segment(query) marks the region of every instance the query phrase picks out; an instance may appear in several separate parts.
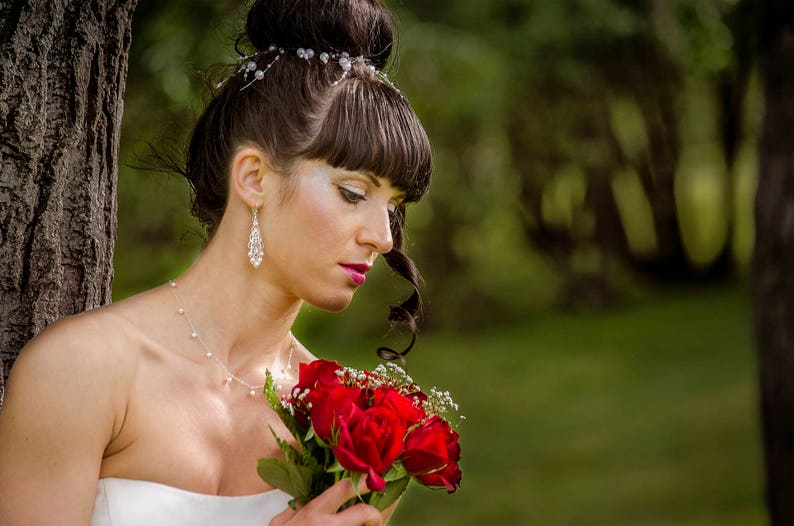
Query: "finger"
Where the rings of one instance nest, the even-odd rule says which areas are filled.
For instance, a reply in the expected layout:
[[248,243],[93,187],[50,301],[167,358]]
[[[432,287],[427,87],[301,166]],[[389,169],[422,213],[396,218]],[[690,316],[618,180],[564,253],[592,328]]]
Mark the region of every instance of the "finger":
[[359,503],[337,514],[337,519],[342,519],[341,524],[347,525],[364,526],[383,526],[383,519],[381,514],[375,507],[361,503]]
[[358,495],[362,495],[369,492],[363,476],[357,491],[352,482],[352,479],[348,478],[343,479],[336,483],[310,502],[309,505],[315,506],[321,510],[330,513],[335,513],[341,505]]
[[292,517],[296,512],[288,507],[285,510],[273,517],[268,526],[281,526],[287,523]]

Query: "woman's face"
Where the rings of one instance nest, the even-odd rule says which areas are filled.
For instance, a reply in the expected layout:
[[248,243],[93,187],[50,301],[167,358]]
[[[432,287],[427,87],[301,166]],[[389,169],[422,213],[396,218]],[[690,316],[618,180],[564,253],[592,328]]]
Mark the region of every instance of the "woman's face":
[[386,179],[374,177],[362,172],[352,172],[334,168],[321,161],[302,161],[297,165],[294,177],[295,191],[285,203],[279,202],[279,192],[272,192],[261,211],[260,220],[265,253],[262,266],[268,276],[277,286],[319,308],[330,311],[340,311],[349,304],[356,289],[364,283],[366,271],[371,268],[378,254],[389,252],[393,245],[390,227],[390,215],[403,198],[403,194]]

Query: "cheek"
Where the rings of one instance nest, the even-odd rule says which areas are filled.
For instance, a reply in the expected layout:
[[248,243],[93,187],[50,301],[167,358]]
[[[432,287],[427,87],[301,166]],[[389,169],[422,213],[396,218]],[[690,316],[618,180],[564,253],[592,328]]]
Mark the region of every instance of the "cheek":
[[[295,221],[292,225],[295,229],[296,241],[301,240],[309,255],[318,256],[336,256],[328,250],[333,252],[342,249],[341,243],[345,235],[344,224],[341,220],[340,211],[328,196],[319,196],[318,198],[302,202],[300,208],[296,210]],[[323,250],[322,254],[318,250]]]
[[343,220],[343,211],[333,199],[333,195],[318,190],[313,192],[307,191],[303,192],[270,219],[267,230],[269,241],[265,239],[265,251],[270,246],[270,256],[286,269],[299,270],[295,267],[304,268],[330,260],[336,260],[344,249],[346,232]]

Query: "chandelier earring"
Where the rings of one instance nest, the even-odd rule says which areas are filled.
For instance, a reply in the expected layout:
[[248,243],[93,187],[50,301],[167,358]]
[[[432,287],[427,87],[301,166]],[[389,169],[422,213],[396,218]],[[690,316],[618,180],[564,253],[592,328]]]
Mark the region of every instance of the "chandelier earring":
[[258,202],[253,209],[252,207],[252,223],[249,236],[248,245],[248,257],[251,264],[255,269],[259,268],[263,260],[264,252],[260,229],[259,228],[257,211],[259,207]]

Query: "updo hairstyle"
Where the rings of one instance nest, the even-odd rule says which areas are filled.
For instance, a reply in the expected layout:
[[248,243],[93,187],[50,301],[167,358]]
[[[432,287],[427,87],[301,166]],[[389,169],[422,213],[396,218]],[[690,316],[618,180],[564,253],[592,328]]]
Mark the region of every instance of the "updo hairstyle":
[[[427,191],[431,174],[431,151],[427,135],[406,99],[395,87],[372,74],[369,64],[380,70],[386,67],[394,47],[396,24],[388,9],[376,0],[257,0],[248,11],[245,33],[238,38],[236,49],[246,59],[225,69],[222,82],[211,86],[211,99],[196,124],[187,148],[185,175],[192,188],[192,212],[213,237],[228,202],[228,170],[237,146],[254,143],[267,152],[275,170],[290,181],[286,189],[294,188],[293,169],[299,160],[321,160],[339,169],[367,172],[387,179],[406,194],[406,200],[398,206],[391,219],[393,249],[383,256],[392,270],[412,284],[414,291],[402,304],[390,306],[389,321],[406,326],[413,333],[411,343],[400,353],[384,347],[377,350],[382,359],[402,359],[414,344],[421,307],[418,272],[414,263],[402,251],[406,203],[418,201]],[[364,57],[368,62],[354,60],[345,79],[339,61],[304,60],[295,53],[298,48],[331,53],[347,52],[352,57]],[[238,69],[240,65],[253,60],[262,68],[273,59],[272,45],[286,50],[259,81],[249,82]]]

